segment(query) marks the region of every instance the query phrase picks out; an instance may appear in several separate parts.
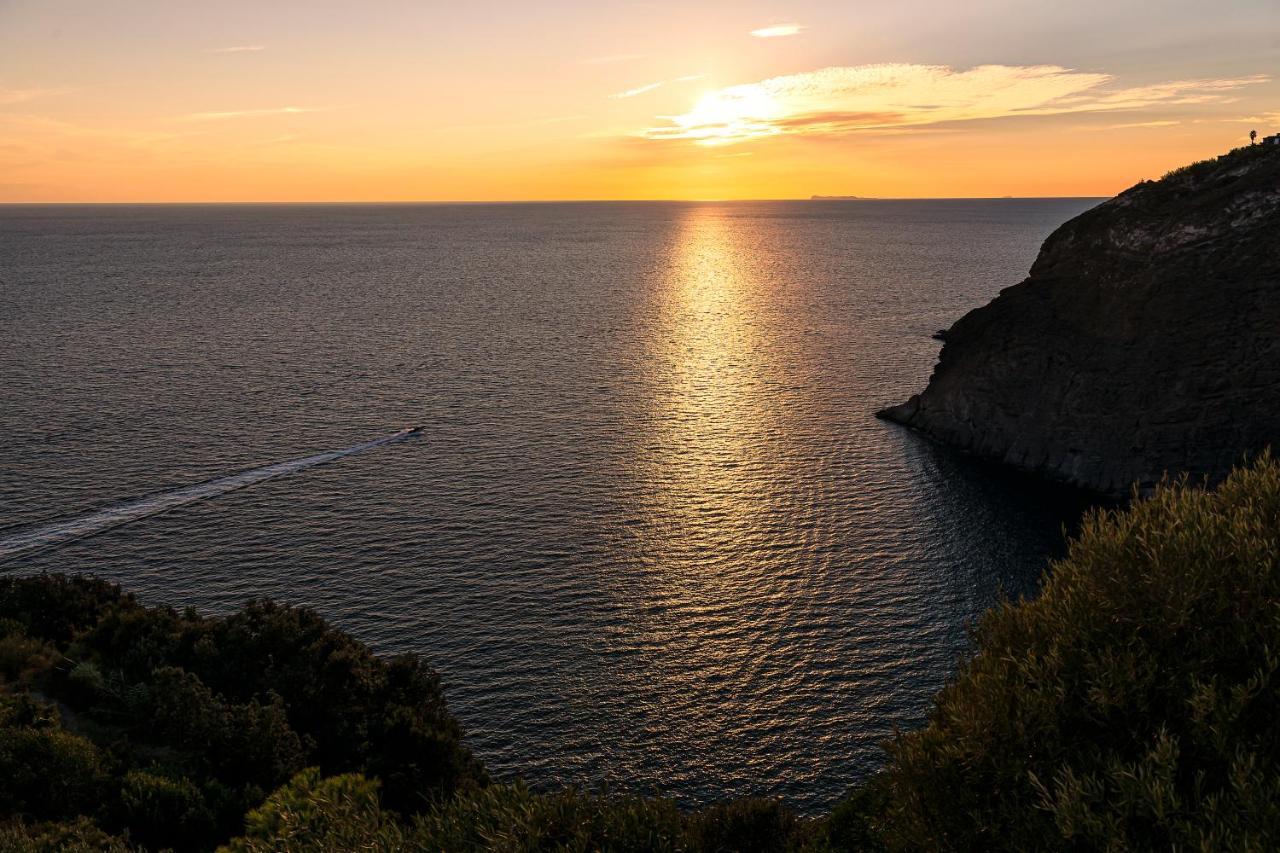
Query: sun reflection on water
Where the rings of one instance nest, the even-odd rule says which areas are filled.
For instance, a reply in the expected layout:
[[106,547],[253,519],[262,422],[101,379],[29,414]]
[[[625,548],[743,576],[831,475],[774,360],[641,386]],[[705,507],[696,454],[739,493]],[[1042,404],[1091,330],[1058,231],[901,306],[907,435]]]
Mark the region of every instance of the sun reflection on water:
[[651,447],[658,454],[651,472],[659,481],[655,497],[678,542],[702,550],[702,557],[714,562],[735,539],[754,527],[759,504],[768,499],[759,476],[768,443],[779,434],[778,413],[769,403],[768,389],[774,381],[764,288],[752,262],[753,247],[745,242],[744,235],[718,208],[696,208],[685,218],[673,249],[658,307],[663,334],[654,338]]

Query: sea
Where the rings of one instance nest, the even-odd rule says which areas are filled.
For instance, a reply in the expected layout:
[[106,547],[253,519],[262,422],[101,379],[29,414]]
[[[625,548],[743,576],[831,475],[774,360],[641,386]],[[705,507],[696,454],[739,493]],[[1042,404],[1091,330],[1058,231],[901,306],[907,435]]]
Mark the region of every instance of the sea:
[[381,653],[419,652],[437,669],[468,742],[497,779],[668,796],[687,806],[746,795],[777,796],[804,813],[819,813],[884,764],[884,742],[923,723],[933,697],[970,649],[974,621],[998,599],[1032,596],[1089,500],[954,453],[873,415],[925,387],[941,346],[934,334],[1024,277],[1044,237],[1098,199],[398,205],[0,205],[0,573],[91,572],[122,584],[146,602],[224,614],[258,595],[313,608]]

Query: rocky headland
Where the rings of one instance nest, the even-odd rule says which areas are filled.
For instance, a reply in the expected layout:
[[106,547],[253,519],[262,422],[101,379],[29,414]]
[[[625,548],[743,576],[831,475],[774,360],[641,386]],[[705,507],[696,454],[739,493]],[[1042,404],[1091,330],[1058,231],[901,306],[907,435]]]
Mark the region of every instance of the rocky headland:
[[1234,465],[1280,441],[1280,146],[1253,146],[1177,170],[1158,181],[1143,182],[1062,225],[1045,242],[1026,280],[1002,291],[994,301],[965,315],[946,331],[940,359],[924,392],[877,414],[970,453],[1101,493],[1125,494],[1136,484],[1145,490],[1167,473],[1220,481]]

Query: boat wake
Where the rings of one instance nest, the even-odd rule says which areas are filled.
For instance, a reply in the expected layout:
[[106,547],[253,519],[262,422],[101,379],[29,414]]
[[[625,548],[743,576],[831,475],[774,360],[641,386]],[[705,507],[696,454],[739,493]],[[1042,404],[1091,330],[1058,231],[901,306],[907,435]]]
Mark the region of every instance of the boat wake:
[[421,427],[412,427],[384,437],[353,446],[252,469],[228,476],[125,502],[78,517],[60,520],[29,528],[0,539],[0,563],[38,551],[97,534],[187,504],[212,498],[255,484],[403,440],[419,433]]

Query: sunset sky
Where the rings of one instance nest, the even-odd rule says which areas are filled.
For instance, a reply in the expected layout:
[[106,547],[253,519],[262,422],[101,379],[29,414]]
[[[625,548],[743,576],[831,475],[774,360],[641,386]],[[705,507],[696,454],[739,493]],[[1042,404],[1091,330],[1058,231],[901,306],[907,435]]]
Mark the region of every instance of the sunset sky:
[[1280,133],[1280,8],[1275,0],[1077,0],[1071,3],[1022,0],[812,0],[808,2],[437,2],[290,2],[131,2],[127,0],[0,0],[0,201],[296,201],[795,198],[817,193],[892,197],[1110,195],[1137,181],[1248,142],[1247,132]]

